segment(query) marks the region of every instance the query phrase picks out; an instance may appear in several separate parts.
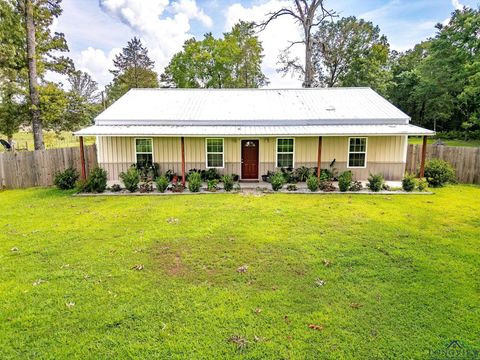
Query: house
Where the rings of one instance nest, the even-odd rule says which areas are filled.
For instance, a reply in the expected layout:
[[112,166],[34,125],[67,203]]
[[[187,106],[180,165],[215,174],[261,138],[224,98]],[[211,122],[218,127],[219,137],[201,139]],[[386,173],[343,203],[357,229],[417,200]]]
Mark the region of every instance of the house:
[[98,116],[94,125],[76,132],[76,136],[97,136],[98,164],[108,171],[109,180],[118,180],[119,174],[134,163],[159,163],[161,173],[170,169],[180,175],[191,169],[215,168],[221,173],[238,174],[243,181],[258,181],[262,174],[285,167],[297,168],[302,166],[328,168],[333,161],[338,171],[351,170],[357,180],[365,180],[370,173],[380,173],[388,180],[399,180],[404,176],[407,152],[408,136],[426,136],[435,135],[433,131],[409,124],[410,118],[370,88],[316,88],[308,89],[132,89]]

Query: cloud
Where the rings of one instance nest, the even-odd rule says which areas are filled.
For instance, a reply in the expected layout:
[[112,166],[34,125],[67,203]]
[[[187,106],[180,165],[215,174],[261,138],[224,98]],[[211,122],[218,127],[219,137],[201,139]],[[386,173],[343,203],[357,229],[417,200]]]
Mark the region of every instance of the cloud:
[[107,54],[104,50],[91,47],[89,47],[79,53],[75,62],[77,68],[90,74],[96,82],[102,85],[108,84],[112,79],[112,75],[109,71],[113,66],[113,60],[116,54],[120,52],[121,49],[117,48],[113,48]]
[[459,0],[451,0],[452,6],[453,6],[455,10],[462,10],[464,6],[465,5],[461,4]]
[[[291,17],[283,16],[270,23],[265,30],[259,33],[259,38],[264,48],[264,52],[265,56],[263,60],[262,69],[268,77],[270,81],[269,87],[301,87],[301,81],[288,75],[284,77],[276,71],[279,53],[289,45],[289,41],[298,41],[302,39],[299,27]],[[263,4],[246,7],[240,3],[236,3],[229,6],[225,13],[226,18],[225,31],[230,30],[232,26],[240,20],[249,21],[253,21],[259,23],[266,18],[267,14],[278,9],[291,6],[291,1],[287,0],[271,0]],[[294,45],[291,50],[292,57],[298,57],[303,60],[304,49],[303,45]]]

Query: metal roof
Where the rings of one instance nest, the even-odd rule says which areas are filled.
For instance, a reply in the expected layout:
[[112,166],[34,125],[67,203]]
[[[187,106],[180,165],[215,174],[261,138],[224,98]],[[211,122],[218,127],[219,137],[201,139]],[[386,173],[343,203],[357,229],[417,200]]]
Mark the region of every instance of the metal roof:
[[158,136],[175,137],[173,136],[206,137],[210,136],[221,137],[230,137],[253,136],[257,137],[276,136],[339,136],[358,135],[371,136],[392,135],[409,135],[413,136],[428,135],[433,135],[435,132],[412,125],[385,125],[321,125],[299,126],[171,126],[165,125],[161,126],[151,125],[94,125],[76,132],[75,135],[80,136],[134,136],[139,137]]
[[132,89],[99,115],[95,120],[96,125],[154,125],[249,126],[331,125],[376,124],[408,124],[410,117],[369,88],[315,88],[311,89]]

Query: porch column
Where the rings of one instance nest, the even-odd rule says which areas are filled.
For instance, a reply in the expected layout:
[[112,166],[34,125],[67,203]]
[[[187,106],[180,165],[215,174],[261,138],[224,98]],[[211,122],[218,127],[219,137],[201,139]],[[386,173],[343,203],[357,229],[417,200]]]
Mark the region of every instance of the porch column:
[[319,136],[318,141],[318,145],[317,162],[317,177],[320,178],[321,170],[321,164],[322,146],[322,136]]
[[83,136],[80,136],[79,138],[80,148],[80,152],[81,170],[81,179],[84,180],[86,179],[86,167],[85,163],[84,146],[84,141]]
[[427,136],[423,136],[423,140],[421,156],[421,161],[419,177],[422,178],[424,177],[425,163],[426,158],[427,140]]
[[184,141],[184,137],[181,137],[181,150],[182,168],[182,185],[185,186],[186,179],[185,178],[185,154]]

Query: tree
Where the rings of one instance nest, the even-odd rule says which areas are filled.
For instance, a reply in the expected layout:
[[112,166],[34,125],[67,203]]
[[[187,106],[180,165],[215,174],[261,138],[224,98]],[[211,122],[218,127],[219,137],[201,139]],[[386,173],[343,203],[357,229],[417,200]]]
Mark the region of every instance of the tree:
[[13,135],[21,125],[27,123],[29,119],[28,112],[28,105],[26,99],[26,94],[23,89],[19,84],[17,80],[17,73],[13,70],[8,70],[7,74],[5,70],[0,72],[0,132],[6,135],[10,144],[11,144]]
[[[313,32],[316,27],[328,18],[333,18],[337,14],[332,10],[330,10],[325,7],[326,0],[310,0],[310,3],[306,0],[292,0],[294,6],[281,8],[280,10],[267,14],[267,19],[259,25],[261,30],[265,29],[270,22],[282,16],[288,16],[292,18],[301,26],[303,33],[303,40],[299,42],[293,42],[283,53],[280,57],[280,61],[282,65],[281,71],[285,73],[290,71],[299,72],[304,76],[303,87],[308,88],[314,86],[315,73],[315,69],[313,61]],[[304,44],[305,50],[304,65],[299,64],[299,59],[290,59],[289,52],[290,48],[299,43]]]
[[266,85],[269,82],[261,70],[261,64],[263,57],[263,48],[254,32],[254,27],[252,23],[240,22],[233,27],[231,32],[225,33],[223,39],[215,39],[211,33],[205,34],[204,39],[200,41],[191,38],[185,42],[182,51],[174,55],[172,59],[162,75],[161,79],[166,85],[181,88],[254,88]]
[[358,20],[353,16],[335,21],[322,21],[314,37],[313,56],[313,61],[316,71],[316,79],[320,86],[369,86],[382,93],[386,93],[389,74],[388,64],[389,54],[389,45],[385,36],[381,36],[379,27],[362,19]]
[[132,88],[154,88],[159,86],[157,73],[153,70],[154,62],[148,57],[148,50],[144,47],[139,39],[135,37],[128,42],[126,47],[122,49],[122,52],[116,56],[113,62],[116,69],[109,71],[114,75],[114,79],[107,87],[107,96],[109,101],[114,101],[123,95]]
[[77,70],[70,73],[68,77],[68,81],[71,87],[71,91],[84,99],[89,102],[97,102],[99,97],[98,90],[98,84],[92,78],[88,73]]

